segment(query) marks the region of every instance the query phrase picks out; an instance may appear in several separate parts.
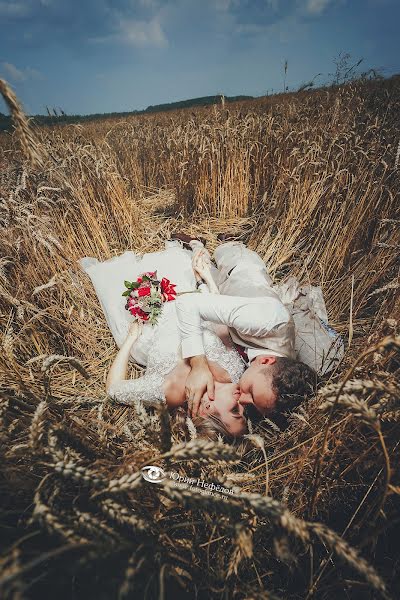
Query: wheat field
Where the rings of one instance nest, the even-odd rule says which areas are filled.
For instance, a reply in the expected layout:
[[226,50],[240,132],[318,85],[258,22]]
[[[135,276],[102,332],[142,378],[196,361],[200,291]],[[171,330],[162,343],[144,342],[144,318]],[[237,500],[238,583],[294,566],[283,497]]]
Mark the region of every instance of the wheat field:
[[[0,403],[0,540],[0,596],[6,600],[38,598],[99,599],[157,598],[276,599],[396,598],[400,596],[398,540],[400,535],[399,270],[399,152],[400,76],[385,80],[361,81],[313,91],[278,95],[245,102],[64,126],[36,127],[28,121],[10,87],[2,81],[0,88],[13,115],[16,130],[0,134],[0,306],[1,310]],[[289,427],[283,431],[265,418],[239,446],[184,436],[169,415],[118,405],[105,395],[105,377],[117,351],[93,288],[76,261],[85,255],[104,260],[129,249],[138,252],[157,251],[176,230],[206,237],[209,250],[215,249],[219,231],[238,235],[264,258],[275,283],[292,273],[304,282],[322,285],[330,323],[341,333],[347,345],[343,363],[320,384],[318,393],[290,417]],[[235,495],[223,499],[169,484],[147,485],[139,469],[154,464],[233,488]]]

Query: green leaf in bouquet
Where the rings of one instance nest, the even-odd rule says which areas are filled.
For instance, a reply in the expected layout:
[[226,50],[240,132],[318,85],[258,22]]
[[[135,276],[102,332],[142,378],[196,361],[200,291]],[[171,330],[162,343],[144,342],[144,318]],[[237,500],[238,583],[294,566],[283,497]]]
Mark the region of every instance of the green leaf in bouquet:
[[129,289],[127,290],[121,294],[123,295],[121,296],[128,296],[130,295],[130,291]]
[[131,287],[131,289],[135,290],[139,288],[140,287],[140,283],[136,282],[133,282],[130,287]]
[[149,323],[153,326],[157,324],[158,318],[158,314],[156,313],[151,312],[150,315],[149,319]]
[[132,283],[127,280],[125,280],[124,283],[125,287],[130,288],[132,284]]

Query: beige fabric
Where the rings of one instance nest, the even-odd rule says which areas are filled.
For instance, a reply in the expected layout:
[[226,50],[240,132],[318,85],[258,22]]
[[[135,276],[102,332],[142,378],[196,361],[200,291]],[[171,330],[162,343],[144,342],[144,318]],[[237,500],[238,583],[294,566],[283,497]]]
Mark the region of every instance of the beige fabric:
[[290,311],[294,320],[296,332],[296,351],[299,359],[313,367],[320,374],[326,374],[339,364],[344,355],[344,346],[342,338],[332,329],[328,327],[328,319],[322,289],[318,286],[305,285],[301,286],[296,277],[290,276],[285,281],[274,287],[284,304]]
[[[221,294],[232,296],[259,297],[269,297],[281,303],[279,296],[272,287],[272,280],[267,271],[264,263],[257,253],[248,249],[245,245],[239,242],[228,242],[218,247],[213,255],[217,266],[217,270],[214,275]],[[264,337],[255,337],[231,330],[232,339],[237,343],[245,346],[248,350],[249,361],[256,356],[268,352],[274,355],[292,358],[296,358],[295,345],[295,329],[293,320],[289,310],[286,314],[286,322],[280,324],[275,327]]]
[[[265,340],[257,339],[246,339],[246,336],[232,336],[236,342],[251,348],[262,348],[281,351],[283,356],[292,356],[312,367],[320,374],[325,374],[332,370],[342,359],[344,354],[344,345],[340,336],[330,328],[324,327],[320,320],[329,323],[321,287],[308,285],[301,287],[296,277],[291,276],[278,285],[274,286],[264,263],[260,257],[240,242],[227,242],[216,249],[214,256],[218,270],[213,273],[222,295],[246,295],[250,297],[266,296],[279,298],[291,315],[291,319]],[[291,339],[294,339],[294,354],[290,352]],[[253,355],[250,349],[249,358]]]

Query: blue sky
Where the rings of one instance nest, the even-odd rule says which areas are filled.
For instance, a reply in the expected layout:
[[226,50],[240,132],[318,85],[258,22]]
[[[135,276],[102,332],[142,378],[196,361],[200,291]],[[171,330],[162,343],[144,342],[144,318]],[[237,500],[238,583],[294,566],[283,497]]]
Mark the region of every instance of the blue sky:
[[[400,4],[397,0],[53,0],[0,0],[0,76],[11,84],[29,114],[44,114],[47,106],[61,108],[68,114],[123,111],[145,108],[149,105],[220,93],[227,95],[247,94],[257,96],[283,90],[283,63],[288,60],[287,83],[290,91],[322,72],[315,82],[321,84],[329,80],[340,52],[350,54],[353,62],[363,58],[359,71],[377,67],[385,77],[400,72]],[[4,102],[0,99],[0,112],[7,112]]]

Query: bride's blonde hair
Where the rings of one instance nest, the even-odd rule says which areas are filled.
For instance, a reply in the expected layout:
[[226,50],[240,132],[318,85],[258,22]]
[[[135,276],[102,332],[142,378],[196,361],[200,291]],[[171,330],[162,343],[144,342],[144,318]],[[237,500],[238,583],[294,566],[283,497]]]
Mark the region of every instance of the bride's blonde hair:
[[221,419],[215,415],[209,415],[206,417],[197,416],[192,419],[188,417],[186,410],[179,406],[172,414],[172,428],[175,433],[182,436],[186,439],[195,437],[200,438],[204,438],[216,441],[221,437],[226,441],[230,443],[234,443],[242,439],[231,434]]

